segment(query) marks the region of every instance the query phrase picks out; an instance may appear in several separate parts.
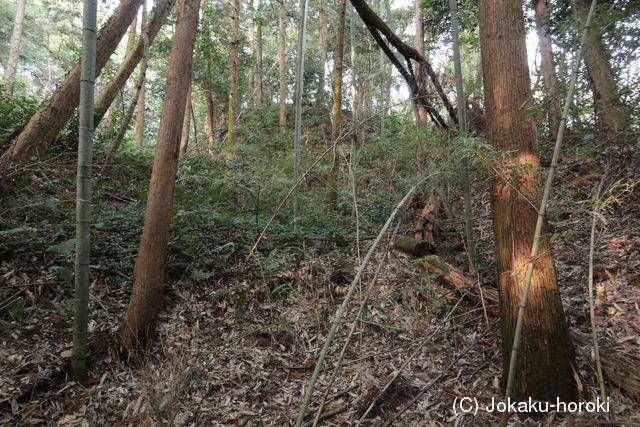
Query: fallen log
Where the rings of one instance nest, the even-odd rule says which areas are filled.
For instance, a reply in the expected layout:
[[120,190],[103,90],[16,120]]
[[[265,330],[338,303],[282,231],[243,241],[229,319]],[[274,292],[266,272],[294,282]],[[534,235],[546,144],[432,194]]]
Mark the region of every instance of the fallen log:
[[399,237],[394,243],[395,248],[400,250],[408,254],[413,256],[420,257],[424,256],[428,254],[434,250],[433,245],[426,241],[418,240],[413,238],[407,237]]
[[[452,287],[469,300],[476,303],[481,302],[483,297],[487,305],[487,310],[497,314],[498,292],[496,288],[482,287],[482,297],[474,280],[467,277],[459,270],[444,261],[436,255],[430,255],[421,259],[420,265],[429,273],[438,274],[443,283]],[[611,383],[635,397],[640,399],[640,359],[616,350],[609,345],[600,343],[600,356],[604,374]],[[591,339],[585,335],[571,330],[571,335],[574,343],[578,345],[582,356],[591,361]],[[581,348],[587,346],[588,350]]]
[[421,267],[430,274],[437,274],[444,283],[451,286],[464,296],[472,301],[482,303],[484,298],[487,309],[497,313],[498,297],[498,291],[494,288],[478,286],[475,281],[468,277],[460,270],[449,264],[436,255],[430,255],[423,257],[420,261]]

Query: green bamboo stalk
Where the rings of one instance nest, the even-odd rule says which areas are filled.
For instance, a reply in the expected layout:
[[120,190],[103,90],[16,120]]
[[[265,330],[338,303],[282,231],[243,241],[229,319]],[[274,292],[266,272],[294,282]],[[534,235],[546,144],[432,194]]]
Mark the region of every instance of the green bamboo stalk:
[[[517,362],[525,312],[533,271],[533,260],[537,257],[547,205],[549,199],[554,173],[557,168],[559,156],[563,141],[568,113],[572,103],[587,33],[593,17],[597,0],[593,0],[584,26],[579,48],[571,72],[571,78],[566,99],[564,105],[551,163],[545,184],[536,224],[530,257],[526,272],[523,293],[520,300],[509,367],[505,397],[505,401],[509,400],[512,396],[515,379],[515,367]],[[503,416],[501,425],[506,426],[511,413],[506,411]]]
[[83,51],[81,65],[80,101],[79,116],[79,138],[77,176],[76,215],[75,295],[73,330],[73,342],[71,366],[71,376],[78,381],[83,381],[86,377],[88,314],[89,288],[90,234],[91,208],[91,177],[95,80],[97,0],[84,0],[83,19]]
[[[300,173],[300,157],[301,135],[302,113],[302,100],[304,81],[303,82],[304,72],[305,45],[307,18],[308,0],[300,0],[300,11],[301,17],[299,30],[298,53],[296,70],[295,93],[295,124],[294,147],[294,184],[298,181]],[[298,205],[296,196],[293,201],[293,212],[294,230],[296,229],[297,219],[297,209]]]
[[[462,75],[461,59],[460,54],[457,8],[456,0],[449,0],[449,5],[451,20],[452,42],[453,46],[457,101],[457,107],[459,126],[459,136],[463,138],[467,137],[467,126]],[[467,158],[461,160],[463,188],[465,232],[467,243],[467,252],[469,257],[470,271],[476,270],[476,257],[475,244],[473,232],[473,214],[471,205],[470,174]]]

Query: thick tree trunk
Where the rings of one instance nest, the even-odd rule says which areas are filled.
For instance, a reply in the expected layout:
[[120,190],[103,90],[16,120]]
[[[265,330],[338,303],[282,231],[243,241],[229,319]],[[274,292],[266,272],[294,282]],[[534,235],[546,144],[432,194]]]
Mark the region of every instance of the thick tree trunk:
[[[95,122],[96,126],[100,123],[106,112],[119,92],[123,89],[126,83],[138,64],[144,56],[144,40],[141,39],[119,67],[114,76],[102,89],[98,94],[96,100]],[[147,44],[150,46],[170,13],[176,0],[163,0],[155,9],[153,16],[148,25],[148,37]]]
[[[584,50],[584,58],[588,73],[591,79],[598,119],[603,130],[609,132],[614,132],[628,129],[630,122],[629,114],[621,101],[610,59],[610,55],[601,38],[599,26],[594,23],[588,30]],[[572,6],[581,23],[585,21],[591,2],[590,0],[572,0]]]
[[279,6],[279,32],[278,53],[279,75],[279,123],[281,130],[285,130],[287,125],[286,100],[287,93],[286,72],[286,59],[285,55],[286,41],[286,23],[285,0],[282,0]]
[[187,95],[185,103],[185,110],[182,123],[182,128],[180,140],[179,157],[182,158],[186,154],[188,147],[190,133],[191,115],[191,87],[190,85]]
[[[496,259],[499,288],[503,362],[505,379],[508,371],[520,298],[524,287],[524,278],[528,263],[537,217],[536,207],[540,200],[538,176],[539,166],[535,124],[527,113],[527,106],[533,104],[527,60],[524,21],[521,3],[510,0],[481,0],[479,6],[480,36],[487,121],[487,139],[495,148],[506,156],[502,171],[491,183],[491,202],[496,249]],[[524,322],[514,389],[514,399],[531,397],[540,400],[559,399],[572,402],[578,396],[570,365],[574,356],[560,297],[553,258],[548,240],[543,238],[535,265]]]
[[547,92],[548,100],[547,104],[549,124],[549,134],[552,141],[556,141],[561,115],[561,110],[559,100],[559,83],[556,72],[548,19],[549,21],[546,0],[533,0],[533,7],[535,14],[535,19],[536,29],[540,45],[542,73]]
[[240,32],[239,25],[239,18],[241,7],[240,0],[232,0],[232,35],[230,57],[231,65],[229,85],[229,100],[228,111],[227,134],[227,141],[230,146],[235,145],[236,133],[237,104],[238,102],[238,79],[239,57]]
[[325,70],[327,61],[328,41],[328,32],[327,13],[324,0],[319,0],[319,58],[320,62],[319,66],[318,99],[322,102],[325,98]]
[[146,101],[145,78],[144,74],[146,73],[148,62],[149,36],[146,15],[146,2],[144,2],[142,9],[142,28],[141,33],[143,40],[143,56],[141,62],[140,72],[141,76],[140,78],[141,84],[138,93],[137,108],[134,143],[136,147],[142,147],[144,143],[145,119],[145,107]]
[[[336,48],[334,56],[333,95],[333,100],[331,114],[332,125],[331,136],[331,143],[335,145],[340,135],[342,120],[341,110],[342,104],[342,83],[343,69],[344,47],[346,20],[346,10],[347,0],[342,0],[340,5],[337,37],[336,38]],[[334,150],[332,165],[327,182],[327,192],[325,196],[325,208],[328,213],[335,210],[337,199],[337,181],[339,160],[338,153]]]
[[23,27],[26,5],[26,0],[18,0],[17,8],[12,35],[10,40],[9,55],[6,68],[4,84],[4,90],[7,95],[12,95],[19,57]]
[[[55,138],[70,118],[79,103],[80,81],[80,65],[78,62],[72,69],[60,86],[45,103],[31,118],[23,130],[7,151],[0,158],[0,180],[4,179],[12,166],[16,165],[32,155],[41,158],[45,153],[49,145]],[[97,40],[96,55],[96,74],[99,74],[122,38],[143,0],[122,0],[117,8],[101,30]]]
[[255,41],[256,49],[255,53],[256,57],[255,65],[256,85],[256,95],[255,97],[256,107],[261,107],[263,103],[263,81],[262,58],[263,53],[262,52],[263,48],[262,31],[261,1],[257,0],[256,9],[256,26]]
[[135,264],[132,295],[126,317],[119,331],[119,349],[122,356],[134,356],[134,351],[147,349],[155,331],[156,323],[162,300],[166,259],[170,225],[173,194],[177,169],[180,132],[180,122],[185,113],[185,101],[191,82],[183,76],[191,76],[193,51],[198,21],[199,0],[181,0],[179,15],[170,58],[166,92],[149,189],[145,218],[138,256]]

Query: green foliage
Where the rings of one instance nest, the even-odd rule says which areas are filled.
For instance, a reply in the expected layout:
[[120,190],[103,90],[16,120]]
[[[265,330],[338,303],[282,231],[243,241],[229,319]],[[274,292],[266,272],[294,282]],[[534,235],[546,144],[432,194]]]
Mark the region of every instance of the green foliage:
[[0,84],[0,136],[10,133],[23,124],[31,117],[40,105],[40,101],[33,96],[14,93],[11,97],[4,92],[4,86]]

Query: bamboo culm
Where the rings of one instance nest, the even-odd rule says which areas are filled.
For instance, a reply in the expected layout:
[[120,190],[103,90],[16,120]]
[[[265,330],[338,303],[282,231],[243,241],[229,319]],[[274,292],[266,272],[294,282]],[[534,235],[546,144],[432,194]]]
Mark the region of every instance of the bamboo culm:
[[73,341],[71,367],[71,376],[78,381],[83,381],[86,377],[89,285],[90,239],[91,204],[91,177],[95,80],[96,76],[97,0],[85,0],[83,10],[83,33],[80,86],[79,131],[78,161],[77,168],[76,219],[75,278],[75,296],[73,330]]

